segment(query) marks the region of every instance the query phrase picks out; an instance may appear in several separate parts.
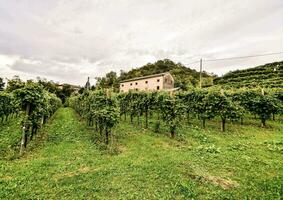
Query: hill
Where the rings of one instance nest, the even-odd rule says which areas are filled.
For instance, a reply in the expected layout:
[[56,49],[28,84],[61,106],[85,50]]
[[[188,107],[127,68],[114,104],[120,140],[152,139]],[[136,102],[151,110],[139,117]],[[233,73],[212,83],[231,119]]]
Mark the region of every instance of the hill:
[[238,70],[230,72],[226,74],[221,77],[217,78],[214,79],[214,84],[216,85],[220,85],[228,87],[234,87],[238,88],[243,87],[255,87],[259,86],[264,87],[270,87],[272,88],[283,87],[283,61],[279,61],[281,62],[276,62],[270,63],[252,68],[247,69],[243,70]]
[[[199,83],[199,72],[193,69],[191,69],[185,66],[180,63],[176,63],[168,59],[163,59],[165,60],[160,60],[154,63],[149,63],[139,68],[133,69],[128,72],[122,72],[119,78],[120,80],[124,80],[139,77],[166,72],[170,72],[174,78],[175,82],[175,87],[186,88],[189,86],[197,86]],[[212,83],[212,75],[208,74],[207,72],[203,72],[203,85],[211,85]]]

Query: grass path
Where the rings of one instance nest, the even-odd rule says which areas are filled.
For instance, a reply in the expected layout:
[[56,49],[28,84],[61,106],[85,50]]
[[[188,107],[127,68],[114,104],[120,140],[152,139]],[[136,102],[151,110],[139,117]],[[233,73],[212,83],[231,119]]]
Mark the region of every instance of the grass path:
[[17,147],[20,142],[20,138],[18,137],[21,133],[21,117],[16,117],[12,118],[8,118],[10,119],[6,122],[0,124],[0,159],[5,158],[12,158],[16,156],[15,148],[14,148],[16,145]]
[[[276,150],[270,151],[263,142],[267,140],[281,142],[282,136],[277,130],[260,133],[260,137],[256,137],[257,129],[246,135],[237,136],[222,135],[212,132],[205,133],[195,128],[189,131],[182,130],[186,135],[186,141],[176,141],[162,135],[158,135],[146,130],[135,128],[128,124],[122,122],[113,132],[119,134],[118,141],[114,146],[121,152],[117,155],[104,154],[92,141],[93,133],[78,118],[71,108],[61,108],[56,113],[53,119],[42,130],[45,140],[39,147],[35,148],[25,157],[19,160],[9,161],[0,161],[0,199],[189,199],[193,198],[198,199],[237,199],[247,197],[251,198],[276,199],[283,194],[282,173],[283,173],[282,154]],[[277,128],[281,131],[283,127],[280,124]]]

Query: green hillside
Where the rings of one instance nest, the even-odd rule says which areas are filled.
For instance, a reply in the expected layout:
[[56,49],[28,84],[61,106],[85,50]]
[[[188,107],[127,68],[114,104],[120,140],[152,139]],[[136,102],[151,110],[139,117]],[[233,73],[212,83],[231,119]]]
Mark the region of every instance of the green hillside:
[[[172,61],[168,59],[163,59],[165,60],[160,60],[154,63],[149,63],[139,68],[133,69],[128,72],[122,72],[120,78],[120,80],[124,80],[138,77],[143,76],[149,75],[166,72],[170,72],[174,78],[175,80],[175,87],[178,87],[185,88],[189,86],[195,86],[199,84],[199,72],[193,69],[191,69],[187,67],[180,63],[175,63]],[[212,84],[212,76],[205,72],[203,73],[204,81],[203,80],[205,86],[206,85]]]
[[214,84],[217,85],[222,85],[228,87],[234,87],[238,88],[243,87],[256,87],[258,86],[275,88],[278,87],[283,87],[283,61],[279,62],[270,63],[252,68],[247,69],[243,70],[238,70],[230,72],[221,77],[217,78],[214,79]]

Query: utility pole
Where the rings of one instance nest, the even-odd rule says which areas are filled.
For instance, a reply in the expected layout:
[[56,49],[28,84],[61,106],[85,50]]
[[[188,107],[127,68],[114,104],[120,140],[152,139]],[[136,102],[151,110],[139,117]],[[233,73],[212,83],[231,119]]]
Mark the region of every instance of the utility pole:
[[202,88],[202,59],[200,59],[200,88]]

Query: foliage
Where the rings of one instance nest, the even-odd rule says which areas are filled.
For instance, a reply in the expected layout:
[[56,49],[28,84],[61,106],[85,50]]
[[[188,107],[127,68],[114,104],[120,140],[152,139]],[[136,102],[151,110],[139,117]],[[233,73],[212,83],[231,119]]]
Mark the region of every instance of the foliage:
[[17,83],[22,83],[17,79],[9,82],[13,84],[9,85],[10,89],[14,88],[11,93],[3,92],[0,93],[0,105],[1,103],[0,112],[0,117],[3,119],[5,115],[7,119],[9,115],[17,113],[21,110],[25,112],[25,115],[22,120],[23,133],[22,136],[21,150],[27,146],[28,140],[29,135],[31,141],[33,137],[37,132],[37,131],[50,116],[61,106],[61,102],[59,98],[57,98],[55,94],[50,93],[44,90],[40,84],[30,81],[23,83],[24,85],[16,89],[15,85],[20,85]]
[[180,99],[175,98],[174,96],[167,93],[161,93],[158,95],[158,99],[157,101],[160,108],[162,114],[162,118],[167,125],[169,126],[171,137],[175,137],[177,127],[180,126],[180,119],[184,110],[184,107],[179,100]]
[[[6,161],[0,160],[0,199],[23,199],[27,197],[32,199],[156,199],[279,199],[283,196],[282,169],[282,151],[275,150],[282,147],[282,140],[283,124],[279,121],[269,121],[274,128],[263,129],[254,125],[255,119],[250,119],[244,127],[234,123],[230,125],[229,134],[219,134],[218,122],[216,118],[208,122],[209,131],[197,128],[198,121],[192,119],[189,126],[181,126],[178,131],[183,132],[187,143],[182,143],[154,133],[150,128],[146,130],[134,127],[126,121],[121,120],[119,124],[112,131],[116,133],[113,141],[120,148],[119,155],[103,154],[97,145],[93,145],[90,139],[94,133],[89,127],[85,125],[74,111],[70,108],[60,108],[53,118],[43,127],[44,139],[29,144],[31,149],[36,144],[36,151],[30,151],[27,157],[14,161]],[[5,134],[11,131],[6,126],[0,129],[0,140],[10,135]],[[202,134],[210,139],[210,143],[205,143],[201,137],[195,137]],[[230,150],[230,146],[238,146],[239,143],[246,148]]]
[[230,72],[221,77],[217,78],[214,79],[214,83],[217,85],[221,85],[222,87],[229,88],[236,88],[247,87],[251,88],[255,87],[276,88],[282,88],[283,86],[283,61],[279,62],[270,63],[260,66],[246,69],[242,70],[238,70]]
[[5,82],[4,83],[3,78],[0,77],[0,91],[3,91],[4,90]]
[[25,83],[25,82],[22,81],[18,76],[14,76],[13,78],[8,80],[6,91],[9,92],[11,92],[17,89],[24,87]]
[[[114,72],[107,73],[105,77],[97,77],[97,87],[100,89],[112,88],[115,91],[119,91],[119,82],[123,80],[135,78],[137,77],[150,75],[167,72],[170,72],[174,78],[175,82],[175,87],[179,87],[184,90],[186,90],[191,87],[199,85],[199,72],[193,69],[187,67],[180,63],[175,63],[167,58],[163,60],[159,60],[154,63],[149,63],[139,68],[133,69],[128,72],[121,71],[119,76]],[[212,78],[215,75],[211,75],[206,72],[203,72],[203,86],[208,86],[212,85]]]
[[259,116],[261,120],[262,126],[266,126],[266,120],[270,119],[272,113],[279,113],[282,108],[282,102],[279,101],[271,95],[265,94],[261,94],[263,93],[255,90],[238,90],[232,94],[232,98],[236,101],[245,109],[252,114],[255,115]]
[[11,115],[18,113],[20,109],[19,104],[19,103],[15,97],[12,93],[2,92],[0,92],[0,116],[2,124],[5,117],[6,122],[8,118]]
[[207,105],[210,118],[217,116],[221,118],[221,129],[224,133],[225,129],[225,126],[226,120],[230,119],[231,120],[235,120],[239,119],[242,113],[243,112],[241,107],[240,106],[233,103],[231,99],[220,92],[219,91],[217,92],[213,91],[209,93],[208,94],[204,101],[205,101]]
[[62,87],[62,89],[58,89],[56,90],[56,94],[61,100],[63,104],[64,104],[67,98],[71,96],[71,95],[74,91],[74,90],[71,85],[67,84],[63,84]]
[[[126,73],[122,73],[120,79],[123,80],[137,77],[166,72],[170,72],[174,78],[175,80],[175,87],[179,87],[183,89],[185,89],[190,86],[194,86],[198,85],[199,81],[199,72],[193,69],[191,69],[185,66],[180,63],[177,63],[177,64],[172,61],[168,59],[163,59],[165,60],[160,60],[154,63],[150,63],[140,68],[134,69]],[[203,72],[203,78],[210,77],[209,73]]]
[[[110,130],[117,122],[116,115],[120,115],[120,120],[126,121],[129,115],[131,124],[137,123],[138,127],[144,124],[145,129],[149,127],[149,122],[157,115],[154,128],[155,132],[160,132],[161,128],[161,122],[166,125],[173,138],[176,134],[177,128],[181,126],[183,119],[187,119],[187,124],[190,125],[190,120],[196,117],[200,120],[204,129],[208,120],[216,119],[220,119],[221,125],[221,131],[224,132],[228,121],[236,121],[241,120],[242,125],[244,117],[251,115],[258,115],[264,127],[267,120],[271,118],[271,114],[281,115],[282,111],[281,91],[273,90],[263,95],[260,91],[247,89],[245,90],[233,90],[205,89],[194,89],[190,91],[173,93],[161,92],[157,92],[131,91],[127,93],[120,93],[108,101],[107,92],[103,91],[86,91],[81,95],[70,97],[71,106],[87,120],[89,125],[93,125],[94,121],[101,134],[107,130],[108,125],[105,124],[107,120],[114,122],[109,122]],[[107,114],[110,118],[104,118]],[[113,117],[111,113],[115,113]]]
[[107,145],[109,142],[109,138],[111,133],[111,129],[118,123],[119,111],[118,109],[116,97],[111,95],[111,92],[107,91],[86,91],[82,94],[77,96],[73,96],[69,98],[68,102],[70,106],[74,108],[81,116],[87,119],[88,125],[93,125],[94,122],[97,130],[99,130],[101,137],[104,130],[105,134],[105,141]]
[[118,90],[119,92],[119,80],[117,75],[116,72],[111,71],[111,72],[108,73],[104,76],[106,77],[97,77],[96,80],[97,80],[96,87],[98,89],[112,89],[117,92]]

